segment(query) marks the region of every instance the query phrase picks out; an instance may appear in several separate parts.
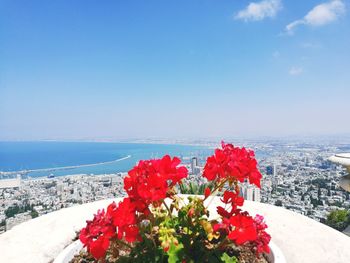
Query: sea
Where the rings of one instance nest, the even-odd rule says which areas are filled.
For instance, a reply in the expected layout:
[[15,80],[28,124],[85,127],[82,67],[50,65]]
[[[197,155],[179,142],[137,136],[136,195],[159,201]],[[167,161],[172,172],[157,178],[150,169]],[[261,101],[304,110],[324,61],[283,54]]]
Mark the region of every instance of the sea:
[[186,161],[195,156],[203,157],[211,155],[214,149],[204,146],[192,146],[186,145],[164,144],[128,143],[92,142],[62,142],[47,141],[43,142],[0,142],[0,172],[9,172],[15,176],[18,172],[24,177],[37,177],[48,176],[52,177],[76,174],[108,174],[122,172],[126,172],[132,168],[139,160],[146,159],[160,158],[164,155],[177,156]]

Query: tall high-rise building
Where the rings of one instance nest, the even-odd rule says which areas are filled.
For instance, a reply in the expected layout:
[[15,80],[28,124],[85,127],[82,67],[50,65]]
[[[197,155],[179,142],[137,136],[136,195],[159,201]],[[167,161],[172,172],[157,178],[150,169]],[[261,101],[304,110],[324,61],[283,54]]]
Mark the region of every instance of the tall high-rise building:
[[277,167],[275,163],[273,166],[273,177],[272,179],[273,187],[276,188],[278,184],[278,180],[277,169]]
[[256,187],[254,187],[254,192],[253,201],[260,202],[261,200],[260,189]]
[[192,174],[196,174],[197,172],[198,163],[198,159],[197,157],[193,157],[191,160],[191,168]]
[[274,171],[273,166],[270,165],[266,167],[266,174],[269,175],[273,175],[273,169]]
[[253,186],[249,186],[245,188],[244,194],[244,198],[245,200],[254,201],[254,188]]
[[260,194],[260,189],[252,185],[249,185],[245,183],[241,185],[240,189],[241,193],[240,193],[242,197],[246,200],[260,202],[261,197]]

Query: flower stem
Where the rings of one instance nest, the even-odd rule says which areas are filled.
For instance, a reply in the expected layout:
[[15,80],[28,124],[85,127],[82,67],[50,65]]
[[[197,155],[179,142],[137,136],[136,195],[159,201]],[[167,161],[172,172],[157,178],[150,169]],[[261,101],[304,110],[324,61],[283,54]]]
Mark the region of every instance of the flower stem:
[[173,218],[172,215],[171,211],[167,204],[166,203],[164,199],[163,202],[163,203],[167,210],[171,219]]
[[[221,188],[222,188],[227,181],[228,180],[224,180],[224,181],[214,188],[213,191],[210,196],[212,197],[207,206],[206,205],[206,209],[208,208],[214,199],[216,192]],[[204,202],[209,196],[205,198],[204,198],[203,202]]]
[[129,248],[129,249],[133,249],[133,247],[127,243],[119,239],[116,239],[119,244],[120,242],[120,244],[125,246]]

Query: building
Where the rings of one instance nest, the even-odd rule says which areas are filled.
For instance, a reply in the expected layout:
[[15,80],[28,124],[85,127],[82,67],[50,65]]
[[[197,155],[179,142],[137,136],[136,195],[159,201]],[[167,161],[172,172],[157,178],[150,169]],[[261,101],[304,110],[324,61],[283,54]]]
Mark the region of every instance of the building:
[[249,185],[245,183],[246,184],[241,185],[240,192],[241,190],[241,196],[246,200],[260,202],[261,198],[260,193],[260,189],[252,185]]
[[198,168],[198,159],[197,157],[193,157],[191,160],[191,170],[192,174],[198,174],[199,169]]
[[276,188],[278,184],[278,181],[277,168],[276,164],[274,164],[273,167],[273,180],[272,178],[273,188],[277,189]]
[[6,179],[1,179],[0,182],[0,189],[11,188],[19,188],[21,185],[21,176],[19,175],[18,174],[16,178]]
[[273,166],[270,165],[266,167],[266,175],[273,175],[273,169],[274,171]]
[[254,187],[254,190],[253,201],[260,202],[261,200],[261,198],[260,189],[256,187]]

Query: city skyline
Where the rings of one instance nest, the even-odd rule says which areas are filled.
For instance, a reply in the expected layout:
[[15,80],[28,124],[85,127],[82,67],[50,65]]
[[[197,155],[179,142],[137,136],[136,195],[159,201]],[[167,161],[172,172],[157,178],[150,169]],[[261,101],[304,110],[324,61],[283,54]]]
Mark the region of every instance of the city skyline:
[[214,1],[206,0],[166,2],[160,1],[97,2],[75,1],[46,2],[38,1],[3,1],[0,5],[1,40],[0,85],[0,140],[92,140],[142,138],[190,138],[243,136],[252,137],[321,136],[350,135],[350,123],[345,121],[346,113],[350,111],[348,100],[350,93],[349,82],[350,55],[348,48],[350,41],[350,19],[348,13],[349,1],[331,0],[315,0],[299,3],[289,0],[239,1]]

